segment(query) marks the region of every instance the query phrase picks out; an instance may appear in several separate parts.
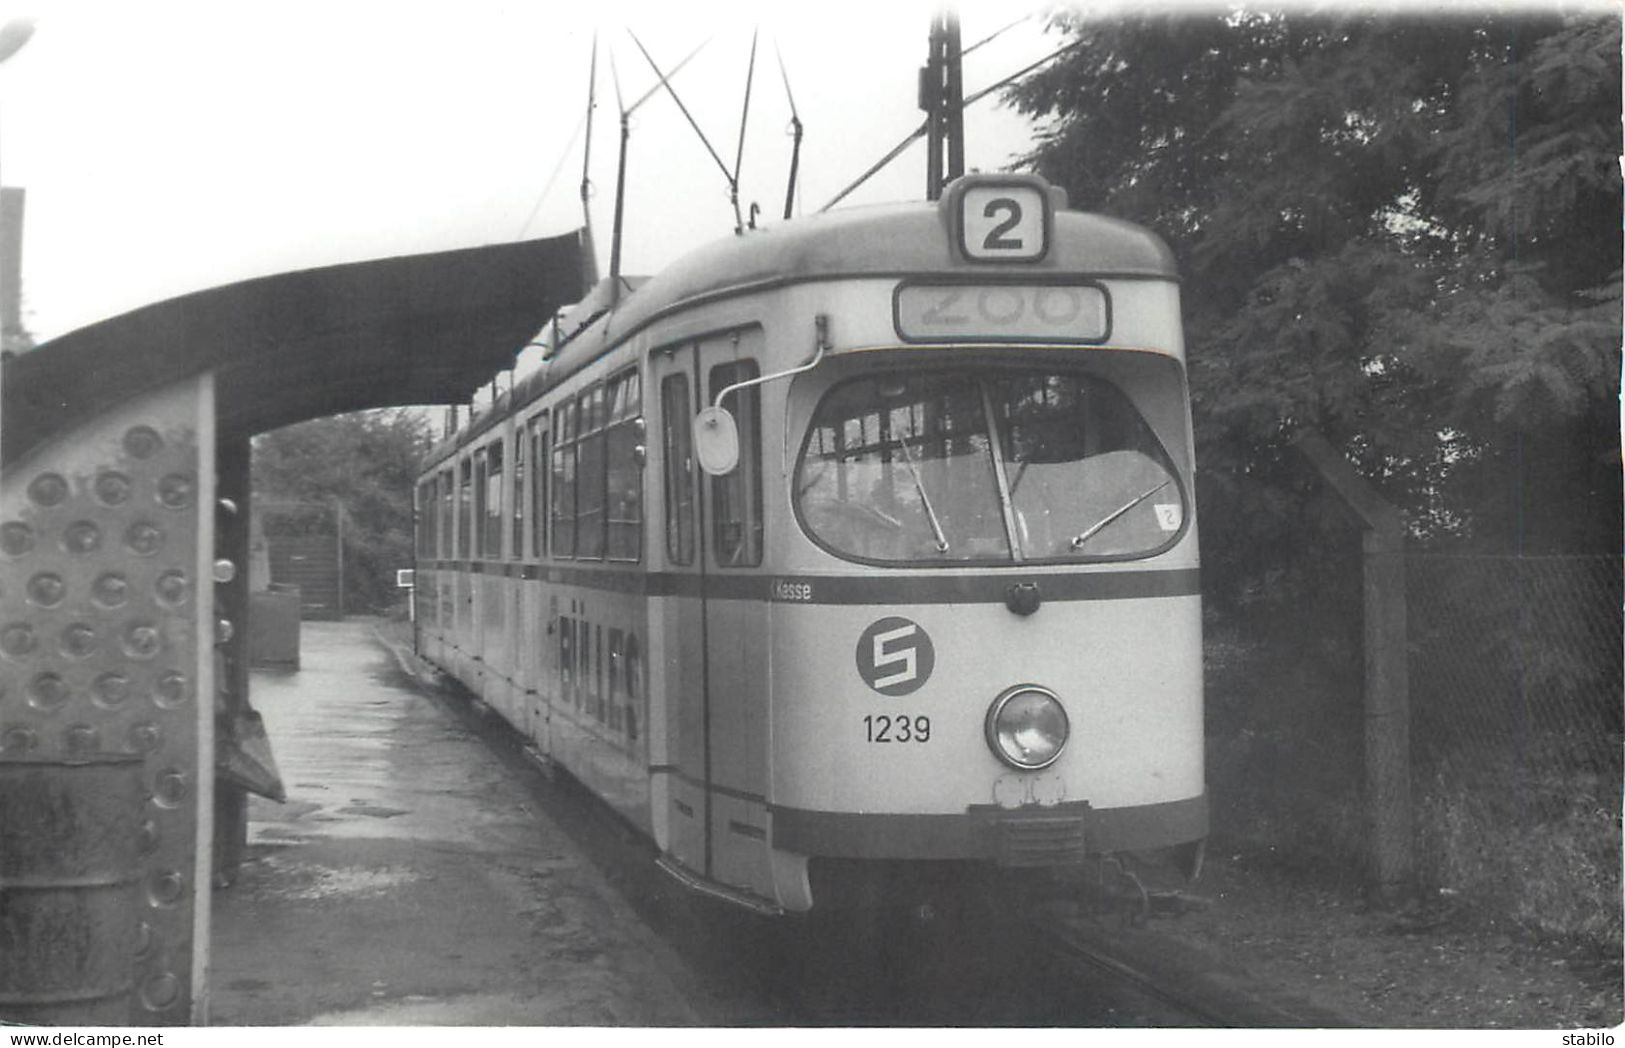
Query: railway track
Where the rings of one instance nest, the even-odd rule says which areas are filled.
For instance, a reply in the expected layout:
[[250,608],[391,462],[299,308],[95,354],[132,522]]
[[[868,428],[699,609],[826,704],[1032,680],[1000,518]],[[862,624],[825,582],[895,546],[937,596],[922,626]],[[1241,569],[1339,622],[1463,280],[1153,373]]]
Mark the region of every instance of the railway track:
[[1049,945],[1058,954],[1089,969],[1133,985],[1146,994],[1192,1019],[1191,1026],[1230,1028],[1257,1025],[1252,1023],[1238,1021],[1237,1011],[1230,1002],[1192,994],[1186,990],[1174,988],[1171,980],[1146,971],[1112,954],[1109,950],[1066,931],[1051,931]]
[[1278,991],[1219,959],[1197,953],[1150,928],[1138,927],[1128,922],[1074,916],[1055,919],[1032,922],[1054,954],[1078,966],[1125,983],[1190,1019],[1185,1025],[1220,1028],[1347,1028],[1353,1025],[1346,1017]]
[[[609,882],[680,956],[697,1012],[717,1026],[940,1026],[1304,1028],[1348,1027],[1349,1021],[1260,985],[1214,959],[1195,956],[1149,926],[1134,925],[1126,902],[1013,892],[1007,901],[932,920],[762,918],[684,891],[653,866],[651,850],[566,776],[550,781],[538,774],[518,736],[480,704],[426,676],[419,679],[528,782],[543,808],[590,854]],[[409,654],[392,644],[403,669],[416,669]]]

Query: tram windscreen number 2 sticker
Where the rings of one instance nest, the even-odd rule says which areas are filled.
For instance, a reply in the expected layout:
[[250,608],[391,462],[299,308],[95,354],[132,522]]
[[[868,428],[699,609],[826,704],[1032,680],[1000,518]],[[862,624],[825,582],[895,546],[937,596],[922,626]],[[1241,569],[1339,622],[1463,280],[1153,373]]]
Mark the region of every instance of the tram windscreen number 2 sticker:
[[867,685],[878,693],[889,696],[900,696],[914,692],[928,680],[934,668],[934,650],[930,637],[921,626],[907,618],[892,616],[875,621],[859,637],[855,653],[858,672]]

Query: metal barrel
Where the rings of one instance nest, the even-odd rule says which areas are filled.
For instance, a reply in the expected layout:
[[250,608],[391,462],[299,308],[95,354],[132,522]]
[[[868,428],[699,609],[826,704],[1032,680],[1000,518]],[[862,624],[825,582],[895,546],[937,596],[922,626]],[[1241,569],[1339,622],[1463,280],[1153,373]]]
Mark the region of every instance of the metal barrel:
[[0,1019],[15,1023],[74,1025],[128,1025],[131,1021],[137,947],[139,839],[143,801],[141,757],[120,755],[92,755],[73,759],[0,759]]

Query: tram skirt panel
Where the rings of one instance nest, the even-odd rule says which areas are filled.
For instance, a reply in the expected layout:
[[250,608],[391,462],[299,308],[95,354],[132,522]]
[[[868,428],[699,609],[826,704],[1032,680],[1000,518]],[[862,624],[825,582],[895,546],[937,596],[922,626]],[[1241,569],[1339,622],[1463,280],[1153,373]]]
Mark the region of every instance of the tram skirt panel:
[[0,486],[0,787],[8,796],[0,814],[0,1018],[27,1023],[182,1026],[202,1019],[202,978],[207,956],[213,755],[213,580],[214,445],[213,378],[207,374],[132,400],[42,448],[7,471]]

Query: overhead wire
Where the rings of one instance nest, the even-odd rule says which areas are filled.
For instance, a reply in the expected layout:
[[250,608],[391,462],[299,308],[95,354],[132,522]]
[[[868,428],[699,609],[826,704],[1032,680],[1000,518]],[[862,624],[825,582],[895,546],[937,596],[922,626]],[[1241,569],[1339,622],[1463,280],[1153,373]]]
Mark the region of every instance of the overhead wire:
[[780,49],[775,38],[774,45],[775,53],[793,120],[799,121],[798,113],[786,66]]
[[922,122],[917,129],[907,136],[865,172],[819,209],[821,213],[829,210],[895,159],[911,145],[928,133],[929,122]]
[[[895,159],[914,142],[928,134],[929,121],[923,122],[880,160],[818,210],[824,212],[829,210]],[[964,98],[962,108],[968,107],[977,101],[1084,44],[1084,40],[1076,40],[1059,48],[1042,58]]]
[[628,29],[628,33],[659,79],[660,86],[664,86],[717,165],[725,178],[729,178],[729,172],[727,167],[671,84],[669,76],[662,71],[635,33]]
[[1065,45],[1036,61],[969,96],[964,101],[964,105],[968,106],[989,94],[1040,68],[1066,53],[1082,47],[1087,41],[1079,39]]
[[579,198],[582,209],[583,227],[584,279],[589,288],[597,283],[596,239],[593,233],[590,203],[593,189],[590,174],[593,117],[596,109],[596,99],[598,44],[598,35],[595,29],[592,37],[589,70],[588,97],[584,119],[586,128],[586,138],[583,150],[581,181],[579,187]]
[[616,98],[617,108],[623,120],[631,115],[633,111],[652,91],[648,93],[630,108],[625,105],[613,45],[609,51],[609,57],[611,76]]
[[1037,16],[1037,12],[1030,12],[1011,22],[974,44],[961,50],[961,58],[992,42],[1009,30]]
[[570,138],[561,151],[558,159],[548,179],[538,195],[528,216],[519,229],[522,237],[529,229],[535,219],[548,195],[552,190],[585,126],[587,118],[584,114],[578,121]]
[[[734,168],[730,171],[670,81],[713,41],[714,36],[703,40],[669,71],[663,71],[631,28],[626,31],[656,75],[658,81],[628,106],[625,101],[613,48],[608,56],[621,120],[623,144],[621,177],[624,181],[624,146],[630,115],[662,89],[669,94],[728,182],[738,232],[744,227],[737,200],[760,31],[753,32]],[[590,215],[586,215],[591,188],[590,170],[591,126],[596,96],[597,38],[594,34],[587,110],[577,125],[521,228],[521,234],[528,230],[557,181],[565,162],[586,127],[588,140],[584,149],[580,193],[590,239]],[[782,52],[775,40],[775,54],[791,115],[791,129],[794,139],[783,214],[784,219],[791,218],[798,192],[799,158],[804,129]],[[928,131],[928,122],[924,122],[819,210],[826,212],[889,164]],[[966,107],[1080,45],[1076,40],[965,98],[962,104]],[[1037,15],[1028,12],[961,51],[968,55]],[[619,231],[617,227],[613,254],[619,256]],[[617,197],[624,187],[617,185]]]
[[774,44],[775,52],[791,114],[790,130],[793,136],[792,154],[787,184],[783,217],[786,221],[791,218],[798,188],[799,160],[804,131],[804,126],[799,116],[786,66],[776,38]]
[[[714,39],[714,36],[707,38],[694,48],[668,73],[668,78],[673,78]],[[658,82],[635,101],[628,112],[634,111],[661,89],[662,84]]]
[[735,215],[736,222],[735,229],[736,234],[743,232],[743,222],[740,212],[738,195],[739,179],[741,171],[756,59],[759,30],[753,29],[751,45],[737,145],[735,166],[729,181],[730,199]]
[[629,106],[625,103],[613,46],[609,53],[610,65],[620,117],[620,141],[609,275],[612,282],[612,301],[618,301],[620,293],[620,269],[625,207],[626,167],[630,134],[630,118],[635,111],[663,87],[669,92],[726,175],[727,170],[691,117],[669,81],[713,39],[708,36],[668,73],[663,73],[636,35],[628,27],[627,32],[656,73],[659,81]]
[[615,202],[613,215],[611,253],[609,277],[611,284],[612,303],[618,303],[620,292],[620,274],[625,202],[626,166],[629,144],[631,111],[625,105],[613,45],[609,52],[612,82],[614,87],[619,114],[620,144],[618,159]]
[[753,29],[744,95],[740,127],[738,138],[733,178],[737,182],[742,163],[746,129],[753,83],[759,32]]

